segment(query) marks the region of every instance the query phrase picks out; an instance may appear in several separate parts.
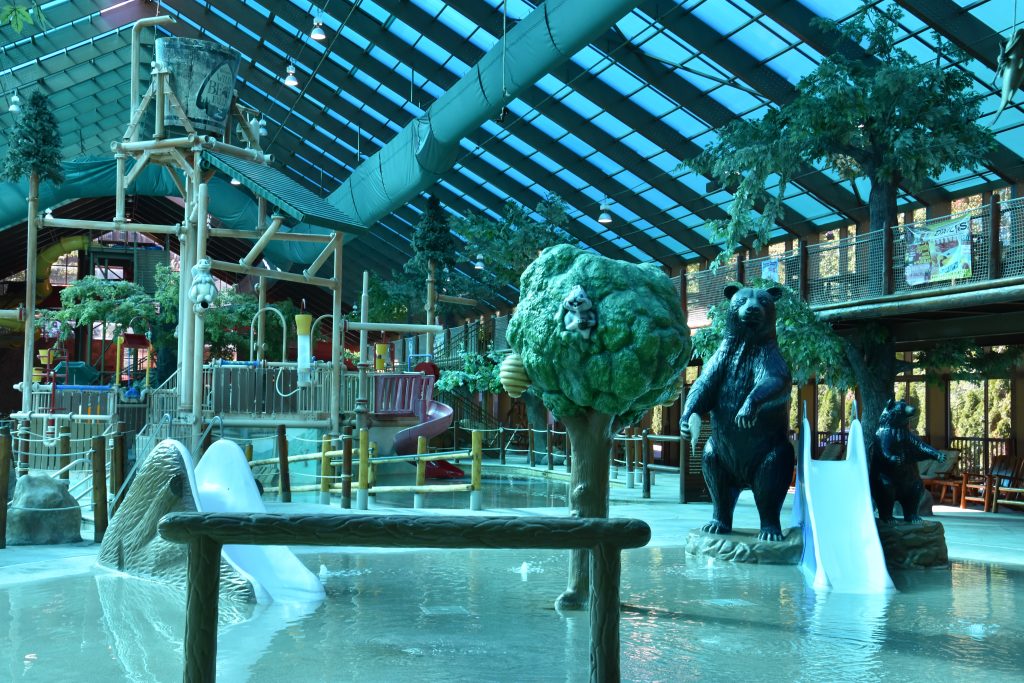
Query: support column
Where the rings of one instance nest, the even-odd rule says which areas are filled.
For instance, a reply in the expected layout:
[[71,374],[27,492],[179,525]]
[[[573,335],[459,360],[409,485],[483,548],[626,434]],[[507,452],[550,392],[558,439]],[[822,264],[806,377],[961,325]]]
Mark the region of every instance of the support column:
[[[425,324],[429,325],[434,323],[434,318],[436,303],[436,289],[435,264],[431,259],[428,264],[427,290],[425,308],[426,317]],[[432,361],[434,352],[434,335],[430,332],[426,332],[426,353],[430,354]]]
[[[360,353],[358,366],[359,378],[359,386],[355,409],[356,415],[356,427],[360,430],[369,430],[368,385],[368,368],[370,364],[367,353],[368,339],[368,331],[364,326],[359,332]],[[369,306],[369,276],[368,271],[364,271],[362,293],[360,303],[360,322],[365,324],[369,322],[368,310]]]
[[[193,342],[191,411],[194,417],[193,428],[193,445],[197,445],[198,439],[202,429],[202,408],[203,386],[202,378],[204,361],[205,333],[204,309],[192,305],[190,315],[193,319]],[[209,187],[206,182],[198,186],[198,208],[194,262],[199,263],[206,255],[208,230],[207,226],[208,212]]]
[[22,397],[22,412],[27,413],[31,411],[31,395],[35,329],[34,325],[36,306],[36,279],[38,240],[38,208],[39,178],[37,173],[31,172],[29,179],[28,211],[27,220],[27,251],[25,281],[25,318],[23,350]]
[[254,360],[265,360],[265,330],[266,326],[267,288],[268,283],[266,276],[260,276],[258,283],[258,323],[256,347],[256,356]]
[[195,265],[196,217],[193,212],[197,201],[198,188],[195,182],[198,172],[192,177],[186,178],[187,199],[185,209],[184,232],[179,238],[180,273],[179,282],[179,314],[178,323],[180,404],[183,411],[191,410],[192,400],[194,323],[194,316],[187,296],[192,284],[191,268]]
[[331,379],[332,389],[330,397],[331,421],[331,430],[333,434],[340,434],[341,390],[341,368],[343,360],[343,345],[344,341],[341,336],[342,320],[342,306],[343,246],[344,240],[339,237],[335,242],[334,253],[333,275],[334,285],[332,301],[331,370]]

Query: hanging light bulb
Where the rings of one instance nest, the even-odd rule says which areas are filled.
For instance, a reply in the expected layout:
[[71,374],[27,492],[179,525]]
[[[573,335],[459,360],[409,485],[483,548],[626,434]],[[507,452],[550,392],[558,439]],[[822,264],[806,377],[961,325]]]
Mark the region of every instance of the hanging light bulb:
[[600,206],[600,212],[598,218],[598,222],[602,224],[607,224],[611,223],[613,219],[609,211],[609,206],[606,199]]
[[293,64],[289,64],[286,69],[286,76],[284,82],[285,85],[289,87],[294,87],[298,86],[298,81],[295,75],[296,70]]
[[229,184],[237,186],[241,184],[239,180],[236,178],[232,177]]
[[268,134],[267,126],[267,122],[265,118],[261,118],[258,122],[258,134],[262,137]]
[[479,253],[476,255],[476,259],[474,263],[474,268],[477,270],[484,270],[483,255]]
[[20,104],[21,100],[16,90],[12,96],[11,95],[8,111],[11,113],[18,113],[21,111]]
[[322,41],[326,39],[326,35],[323,26],[323,21],[319,14],[314,18],[313,27],[310,34],[310,38],[316,41]]

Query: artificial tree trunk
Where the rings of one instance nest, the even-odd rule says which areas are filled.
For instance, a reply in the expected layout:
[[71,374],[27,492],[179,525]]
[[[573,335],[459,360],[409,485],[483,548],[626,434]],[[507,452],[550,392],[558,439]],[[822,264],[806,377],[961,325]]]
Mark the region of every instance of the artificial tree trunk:
[[878,428],[879,418],[889,401],[895,397],[894,384],[896,376],[896,366],[895,347],[890,330],[883,325],[874,325],[857,333],[846,340],[846,351],[860,394],[861,403],[860,412],[866,447],[870,449],[876,438],[875,434]]
[[889,228],[897,224],[898,220],[897,213],[897,198],[898,182],[894,180],[881,180],[873,178],[873,174],[868,175],[872,178],[869,197],[869,230],[872,232]]
[[527,390],[522,395],[526,413],[528,428],[534,432],[534,450],[546,454],[547,450],[547,409],[544,405],[542,399],[531,390]]
[[[609,505],[609,474],[611,449],[613,444],[615,417],[585,408],[580,414],[560,417],[566,428],[575,455],[570,486],[570,508],[572,517],[607,518]],[[581,609],[587,604],[590,581],[590,550],[571,550],[570,570],[567,590],[556,600],[556,609]]]

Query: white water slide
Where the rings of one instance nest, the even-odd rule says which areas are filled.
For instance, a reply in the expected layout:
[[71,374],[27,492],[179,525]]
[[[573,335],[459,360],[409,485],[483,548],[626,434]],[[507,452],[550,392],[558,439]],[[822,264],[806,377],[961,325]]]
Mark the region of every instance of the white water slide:
[[[266,510],[241,447],[232,441],[220,440],[210,446],[194,469],[191,454],[179,442],[174,442],[181,452],[186,463],[192,489],[195,493],[197,507],[200,512],[229,512],[262,513]],[[318,577],[308,570],[289,548],[284,546],[224,545],[223,558],[252,584],[258,603],[318,603],[325,598],[324,588]]]
[[795,522],[803,526],[804,550],[800,565],[806,579],[815,589],[846,593],[884,593],[894,588],[888,572],[878,535],[870,494],[867,457],[860,420],[855,418],[850,425],[846,459],[833,461],[811,460],[811,429],[805,414],[802,422],[796,492],[793,509]]

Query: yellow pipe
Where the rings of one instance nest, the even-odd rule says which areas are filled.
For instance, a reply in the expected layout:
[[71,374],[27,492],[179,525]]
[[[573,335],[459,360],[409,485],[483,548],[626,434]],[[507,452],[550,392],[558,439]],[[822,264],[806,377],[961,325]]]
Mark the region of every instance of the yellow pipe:
[[[425,485],[426,481],[426,460],[421,458],[416,461],[416,485],[421,486]],[[417,440],[417,454],[423,455],[427,453],[427,439],[423,436],[419,436]]]
[[331,438],[329,434],[322,435],[321,450],[321,479],[320,483],[321,501],[323,504],[325,497],[328,505],[330,501],[329,497],[332,471],[330,454],[331,450],[330,446]]
[[359,455],[358,478],[358,489],[367,490],[369,487],[368,477],[369,473],[369,441],[367,429],[359,429]]
[[93,239],[88,235],[78,235],[65,237],[39,251],[37,256],[36,279],[37,302],[41,302],[52,293],[52,286],[49,281],[53,265],[58,259],[66,254],[80,250],[87,249]]
[[116,386],[120,385],[123,348],[124,339],[123,335],[119,335],[116,341],[116,356],[115,360],[114,385]]
[[482,432],[474,430],[472,433],[471,448],[472,461],[471,474],[471,485],[472,491],[481,491],[482,457]]

